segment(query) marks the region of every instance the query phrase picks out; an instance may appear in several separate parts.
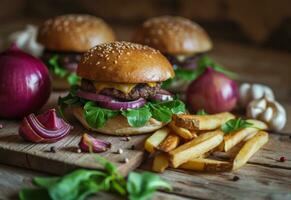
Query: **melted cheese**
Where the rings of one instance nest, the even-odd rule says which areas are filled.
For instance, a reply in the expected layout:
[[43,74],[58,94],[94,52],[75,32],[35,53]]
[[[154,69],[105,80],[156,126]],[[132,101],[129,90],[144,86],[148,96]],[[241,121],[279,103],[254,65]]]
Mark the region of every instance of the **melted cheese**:
[[[121,91],[126,94],[130,93],[130,91],[138,84],[130,84],[132,83],[124,84],[118,83],[102,82],[95,82],[94,84],[96,91],[96,93],[98,93],[102,90],[106,88],[113,88],[117,90]],[[156,83],[146,83],[151,87],[155,87],[156,85]]]

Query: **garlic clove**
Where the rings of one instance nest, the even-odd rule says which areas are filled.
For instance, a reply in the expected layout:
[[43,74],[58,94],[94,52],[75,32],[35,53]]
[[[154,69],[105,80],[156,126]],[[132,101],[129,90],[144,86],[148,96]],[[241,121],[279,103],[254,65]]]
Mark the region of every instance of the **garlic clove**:
[[273,118],[273,114],[274,112],[272,108],[271,107],[267,107],[265,111],[261,113],[260,118],[261,120],[265,121],[269,121]]
[[262,89],[262,85],[258,84],[253,84],[252,88],[251,89],[252,99],[259,99],[264,96],[264,92],[266,92]]
[[279,131],[284,128],[285,125],[287,120],[287,117],[285,109],[284,110],[283,106],[276,102],[274,102],[275,107],[277,112],[274,113],[273,120],[272,120],[270,125],[273,130],[278,131]]

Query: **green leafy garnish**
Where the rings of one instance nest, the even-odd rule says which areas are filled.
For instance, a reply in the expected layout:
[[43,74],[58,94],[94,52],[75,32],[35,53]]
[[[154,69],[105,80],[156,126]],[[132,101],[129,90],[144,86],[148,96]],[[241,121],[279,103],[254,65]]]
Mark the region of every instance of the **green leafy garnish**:
[[64,111],[66,107],[73,105],[82,105],[82,99],[81,99],[75,95],[77,90],[78,90],[78,86],[72,86],[70,91],[68,95],[64,97],[59,97],[58,100],[58,105],[59,105],[58,109],[58,113],[63,117],[64,115]]
[[89,101],[84,105],[84,112],[85,118],[87,122],[92,128],[96,128],[103,127],[108,119],[109,119],[119,114],[119,111],[112,110],[103,108],[96,106],[97,105],[93,102]]
[[77,85],[81,80],[81,78],[74,73],[70,73],[67,78],[68,81],[70,85]]
[[34,178],[33,182],[38,188],[24,188],[19,193],[20,200],[41,200],[39,199],[48,200],[83,200],[91,195],[101,191],[111,191],[123,196],[127,195],[129,200],[145,200],[149,199],[155,190],[161,188],[170,190],[171,186],[156,175],[148,172],[141,173],[131,172],[128,177],[127,181],[119,173],[116,166],[101,157],[97,157],[99,162],[104,166],[104,171],[82,169],[76,170],[62,177],[38,177]]
[[50,70],[51,71],[56,75],[59,77],[63,78],[64,77],[69,73],[68,70],[67,70],[64,68],[60,67],[58,61],[59,57],[57,55],[53,55],[49,60],[48,62],[48,66]]
[[129,174],[127,182],[127,190],[129,194],[128,197],[129,200],[145,200],[149,199],[156,190],[157,188],[161,188],[165,189],[170,190],[172,189],[170,185],[166,182],[164,181],[158,176],[152,173],[148,172],[140,173],[133,172]]
[[253,124],[243,119],[239,118],[235,119],[232,119],[228,121],[221,126],[221,130],[225,133],[227,134],[228,133],[233,132],[239,130],[243,128],[252,127],[253,125]]
[[140,127],[145,125],[151,117],[152,115],[150,111],[147,106],[144,106],[144,107],[136,109],[129,109],[121,111],[122,115],[127,118],[127,120],[130,126],[135,127]]
[[196,79],[201,75],[202,75],[207,67],[210,67],[217,71],[222,73],[230,77],[231,78],[236,78],[237,76],[236,74],[228,70],[217,64],[214,60],[207,56],[202,56],[197,62],[197,66],[194,70],[179,68],[175,69],[175,78],[166,80],[162,85],[163,88],[169,88],[172,84],[174,82],[179,80],[192,81]]
[[197,115],[208,115],[207,111],[206,113],[204,109],[200,109],[202,110],[198,110],[196,114]]
[[59,57],[58,55],[53,55],[49,60],[47,64],[50,71],[54,73],[57,76],[61,78],[62,78],[66,77],[69,84],[71,85],[75,85],[79,83],[81,79],[74,73],[69,72],[68,70],[60,66],[58,61]]
[[79,88],[76,86],[71,89],[69,94],[65,97],[61,98],[60,97],[58,102],[59,106],[59,111],[62,115],[65,108],[69,106],[80,106],[84,107],[84,115],[87,122],[92,128],[100,128],[104,126],[107,120],[119,114],[120,114],[127,118],[129,125],[133,127],[140,127],[145,125],[151,117],[159,121],[167,123],[170,122],[173,114],[185,113],[185,106],[183,102],[177,99],[170,101],[164,102],[152,101],[154,102],[149,102],[141,108],[134,109],[120,110],[112,110],[100,107],[96,103],[80,98],[75,95],[76,91]]

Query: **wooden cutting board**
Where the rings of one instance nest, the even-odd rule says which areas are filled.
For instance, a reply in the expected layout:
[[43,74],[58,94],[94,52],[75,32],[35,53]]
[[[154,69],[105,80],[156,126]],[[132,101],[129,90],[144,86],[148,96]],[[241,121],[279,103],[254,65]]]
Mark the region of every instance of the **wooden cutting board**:
[[[0,120],[0,124],[4,125],[0,132],[0,162],[6,164],[57,174],[63,174],[77,168],[102,169],[102,166],[97,162],[96,155],[100,155],[116,165],[121,173],[125,175],[139,166],[143,159],[143,143],[148,136],[146,135],[131,136],[129,142],[125,137],[121,137],[98,134],[98,133],[89,131],[81,126],[78,121],[75,120],[71,123],[74,128],[68,136],[57,142],[48,144],[38,143],[37,144],[24,141],[18,134],[19,122],[20,121]],[[86,153],[77,153],[78,146],[81,136],[84,132],[88,133],[97,138],[111,142],[112,146],[111,149],[103,153],[94,154]],[[62,93],[54,92],[45,107],[41,110],[45,110],[56,106],[56,101],[59,95],[65,95]],[[123,149],[123,153],[118,155],[117,151],[119,148]],[[49,151],[53,145],[56,150],[55,153]],[[128,158],[128,163],[124,162],[125,158]]]

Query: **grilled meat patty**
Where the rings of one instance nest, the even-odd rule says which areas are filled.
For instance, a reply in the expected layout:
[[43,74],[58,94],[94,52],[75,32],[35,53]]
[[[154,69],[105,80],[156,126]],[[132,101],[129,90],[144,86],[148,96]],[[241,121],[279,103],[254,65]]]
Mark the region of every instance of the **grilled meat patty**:
[[[99,92],[101,94],[113,97],[118,99],[122,101],[130,101],[138,99],[142,97],[143,98],[147,99],[153,96],[159,91],[161,87],[161,83],[157,83],[155,87],[150,87],[148,84],[144,83],[139,83],[141,84],[137,84],[128,94],[122,92],[122,91],[112,88],[105,88]],[[81,89],[85,91],[92,92],[96,92],[96,90],[93,84],[90,80],[82,79],[81,84]]]
[[198,61],[204,54],[200,53],[202,54],[197,54],[193,56],[187,57],[183,60],[182,61],[177,58],[177,56],[169,54],[164,54],[164,55],[169,61],[173,66],[174,69],[176,69],[180,67],[186,69],[195,69],[197,67],[197,63]]
[[58,57],[58,63],[60,66],[61,67],[65,68],[71,72],[75,72],[77,68],[77,66],[80,61],[82,54],[83,53],[67,52],[61,52],[55,51],[45,50],[41,58],[47,64],[52,57],[57,55]]

